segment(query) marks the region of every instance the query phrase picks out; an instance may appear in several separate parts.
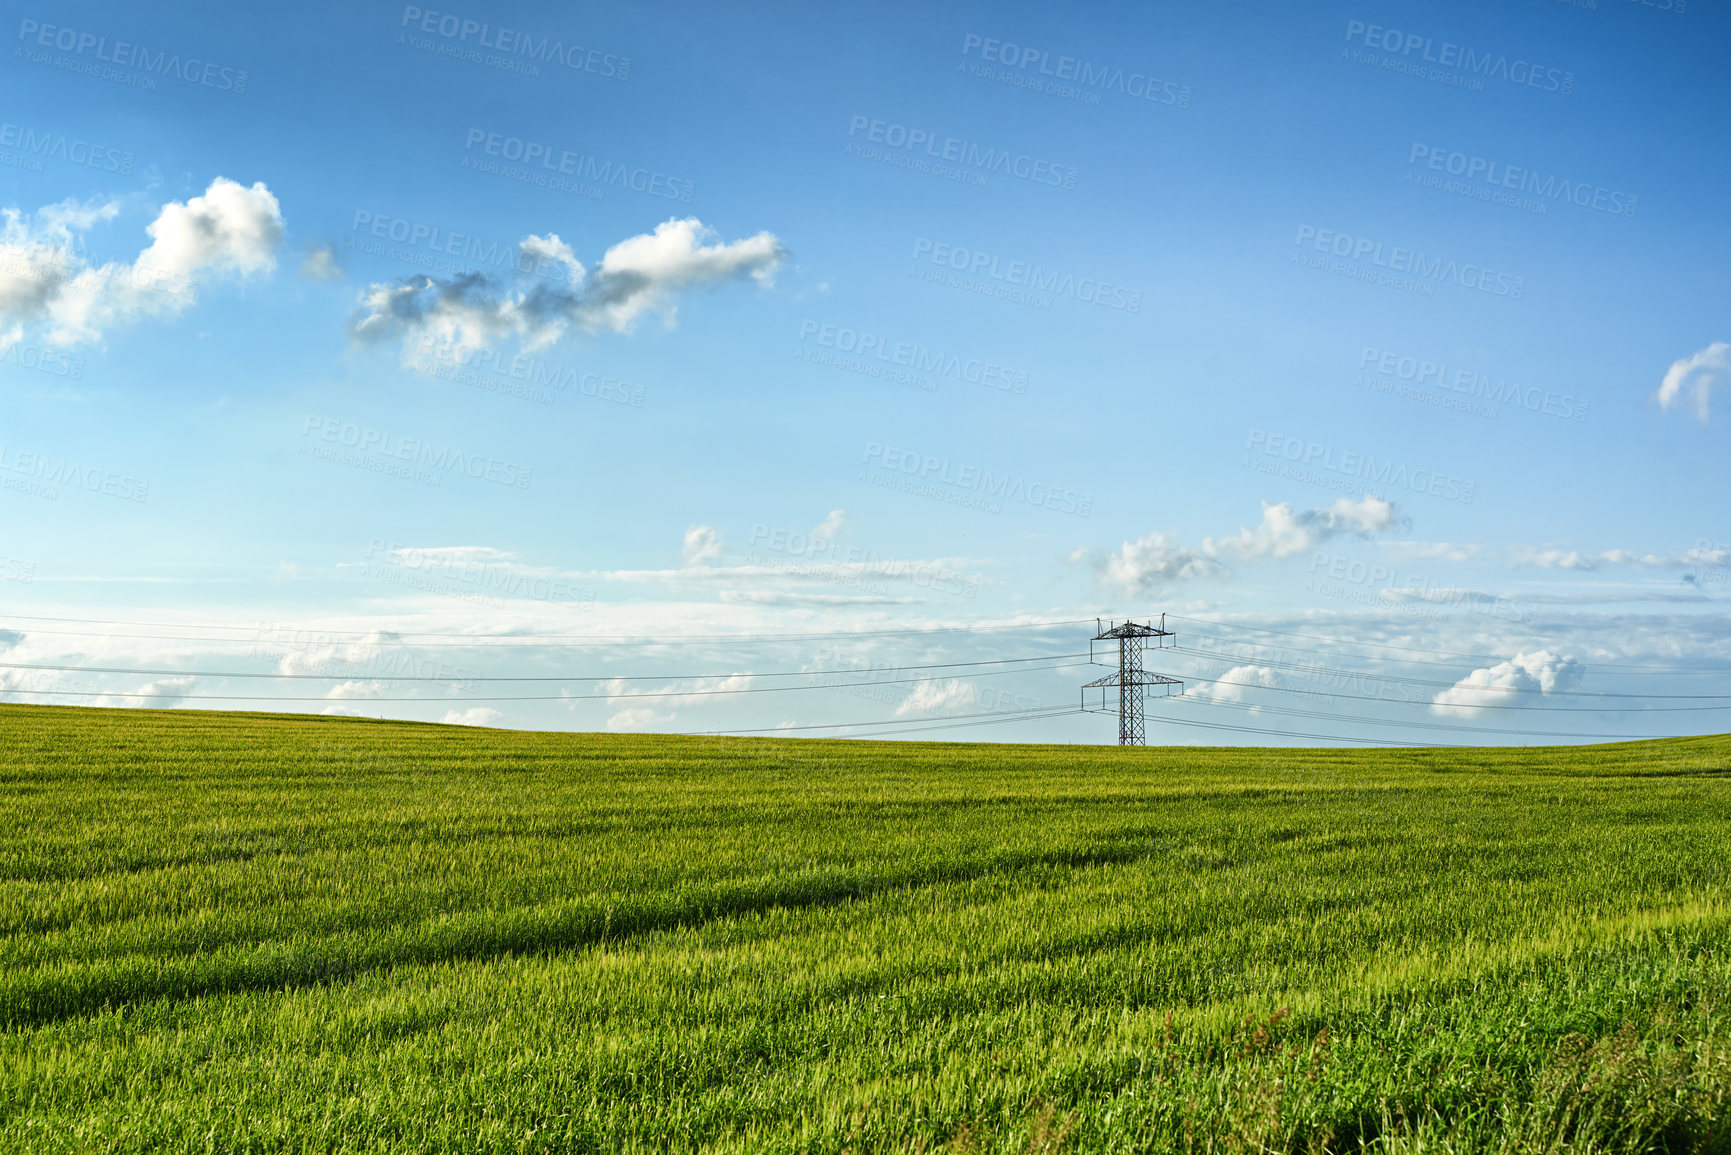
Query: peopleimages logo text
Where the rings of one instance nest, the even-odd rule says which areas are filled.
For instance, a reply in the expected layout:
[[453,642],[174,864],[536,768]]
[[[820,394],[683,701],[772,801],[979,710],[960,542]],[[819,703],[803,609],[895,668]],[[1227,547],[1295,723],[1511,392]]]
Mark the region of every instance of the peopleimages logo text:
[[[592,156],[557,148],[549,144],[472,127],[466,134],[465,151],[472,154],[478,146],[484,155],[543,169],[562,176],[576,176],[603,186],[612,185],[676,201],[691,202],[694,191],[693,182],[672,177],[660,172],[613,161],[601,161]],[[532,173],[532,183],[545,183],[545,173]],[[465,157],[465,167],[471,162]]]
[[[1301,249],[1308,240],[1314,250],[1355,262],[1369,261],[1374,266],[1429,281],[1451,282],[1463,287],[1513,299],[1521,299],[1524,295],[1525,278],[1501,272],[1473,263],[1461,263],[1439,256],[1428,257],[1422,250],[1391,246],[1386,251],[1382,242],[1308,225],[1300,225],[1294,244]],[[1301,254],[1295,249],[1293,260],[1298,261]]]
[[850,118],[849,138],[863,137],[868,142],[911,152],[921,151],[931,159],[970,167],[985,173],[997,172],[1036,183],[1069,189],[1075,189],[1079,173],[1077,168],[1011,150],[988,146],[949,136],[940,136],[930,130],[855,114]]
[[378,538],[372,538],[367,555],[369,562],[423,573],[431,577],[442,577],[453,581],[481,587],[487,592],[513,597],[592,607],[596,597],[594,589],[574,586],[560,577],[546,574],[526,573],[498,563],[483,562],[433,551],[418,550]]
[[1415,142],[1409,155],[1409,166],[1424,168],[1501,189],[1506,189],[1551,201],[1562,200],[1579,207],[1631,218],[1636,216],[1639,201],[1636,196],[1583,181],[1572,181],[1552,175],[1544,177],[1532,169],[1503,163],[1490,159]]
[[57,376],[82,379],[86,360],[61,350],[15,342],[0,353],[0,364],[12,364]]
[[627,80],[632,59],[543,36],[538,39],[529,33],[507,27],[494,28],[486,23],[453,14],[405,6],[400,26],[429,35],[435,35],[459,45],[474,44],[478,47],[513,56],[522,56],[541,63],[557,62],[574,71],[582,71],[608,78]]
[[953,378],[969,383],[1018,394],[1027,393],[1028,374],[979,358],[968,358],[904,341],[900,341],[838,325],[808,319],[801,322],[800,343],[812,340],[816,345],[863,357],[869,357],[920,373]]
[[904,474],[926,484],[942,484],[995,499],[1018,502],[1085,517],[1091,512],[1092,496],[1055,484],[1032,482],[1012,474],[996,474],[991,470],[874,442],[866,445],[863,461],[892,473]]
[[[522,248],[521,244],[495,241],[490,243],[477,236],[443,229],[438,226],[357,209],[350,231],[424,250],[432,254],[450,256],[470,265],[484,265],[499,269],[509,266],[521,274],[574,282],[580,279],[576,271],[564,263]],[[375,255],[386,255],[416,263],[427,263],[413,258],[415,254],[393,253],[376,247]],[[350,248],[358,247],[351,237]]]
[[[1402,489],[1470,504],[1476,495],[1476,482],[1433,469],[1409,469],[1406,465],[1360,452],[1339,452],[1333,447],[1259,429],[1251,429],[1246,440],[1246,465],[1252,464],[1256,453],[1288,462],[1298,467],[1299,472],[1289,475],[1298,480],[1314,480],[1303,475],[1305,471],[1324,470],[1379,487],[1383,493]],[[1263,467],[1261,472],[1273,472]]]
[[0,123],[0,147],[19,150],[25,154],[50,159],[57,159],[103,171],[128,175],[133,171],[134,155],[119,149],[48,132],[38,133],[31,129],[9,122]]
[[1519,59],[1511,61],[1506,54],[1479,51],[1450,41],[1436,42],[1433,38],[1351,19],[1346,26],[1347,43],[1360,42],[1364,47],[1402,58],[1410,58],[1416,52],[1421,62],[1458,70],[1485,79],[1500,79],[1513,84],[1567,95],[1572,93],[1575,76],[1572,72]]
[[9,473],[40,480],[54,486],[63,486],[141,503],[148,499],[149,481],[119,474],[99,467],[87,467],[67,458],[56,458],[40,452],[22,451],[0,444],[0,473]]
[[1418,357],[1367,346],[1361,351],[1360,370],[1374,366],[1377,373],[1411,383],[1420,388],[1428,387],[1498,404],[1513,406],[1561,419],[1585,422],[1591,402],[1570,394],[1510,383],[1507,379],[1495,379],[1466,367],[1451,371],[1447,365]]
[[[417,356],[408,366],[419,371],[493,391],[522,395],[551,404],[552,396],[539,390],[557,390],[642,409],[647,387],[591,371],[553,365],[525,353],[509,354],[491,347],[454,344],[431,334],[420,341]],[[502,378],[525,383],[522,392],[502,385]],[[473,368],[473,376],[461,372]]]
[[1191,95],[1191,86],[1176,81],[1160,79],[1149,74],[1101,65],[1097,66],[1086,60],[1060,55],[1054,60],[1050,52],[1043,49],[968,33],[964,38],[962,56],[968,57],[977,52],[980,60],[998,64],[1076,85],[1084,89],[1117,92],[1131,97],[1179,107],[1188,107]]
[[920,237],[915,240],[913,257],[915,262],[925,261],[975,277],[983,277],[1036,292],[1069,297],[1087,303],[1134,313],[1139,312],[1143,295],[1141,291],[1089,277],[1078,278],[1066,272],[1045,269],[1025,261],[1004,260],[995,254]]
[[308,415],[304,423],[302,452],[312,456],[330,456],[313,451],[319,447],[306,444],[317,439],[362,455],[374,455],[380,458],[414,463],[516,488],[529,488],[533,473],[533,468],[452,447],[368,427],[334,418]]
[[159,52],[152,54],[146,47],[125,41],[116,41],[110,46],[107,37],[23,18],[17,39],[28,42],[34,37],[34,45],[80,56],[89,52],[95,60],[162,76],[173,76],[188,83],[239,93],[245,92],[249,76],[248,72],[189,57],[183,61],[178,53]]

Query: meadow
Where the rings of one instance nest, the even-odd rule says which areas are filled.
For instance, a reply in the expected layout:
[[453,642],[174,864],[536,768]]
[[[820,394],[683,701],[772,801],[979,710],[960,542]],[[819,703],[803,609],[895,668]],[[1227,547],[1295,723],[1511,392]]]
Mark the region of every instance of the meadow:
[[1153,749],[531,733],[339,718],[0,705],[0,1150],[277,1152],[840,1151],[1731,1151],[1731,737],[1568,748],[1385,750]]

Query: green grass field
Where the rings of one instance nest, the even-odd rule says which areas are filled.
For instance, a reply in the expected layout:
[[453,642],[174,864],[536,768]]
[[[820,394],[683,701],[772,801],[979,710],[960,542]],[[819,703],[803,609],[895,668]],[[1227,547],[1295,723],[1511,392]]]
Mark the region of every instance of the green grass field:
[[0,706],[0,1146],[9,1151],[1348,1151],[1731,1151],[1731,737],[1567,749],[1390,751],[1180,750],[543,734],[293,716]]

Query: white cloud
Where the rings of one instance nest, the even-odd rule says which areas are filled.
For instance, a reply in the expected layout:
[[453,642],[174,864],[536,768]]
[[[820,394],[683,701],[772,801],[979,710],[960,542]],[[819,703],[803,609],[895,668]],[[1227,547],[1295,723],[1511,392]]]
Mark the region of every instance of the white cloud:
[[184,676],[156,680],[140,686],[137,692],[142,695],[161,695],[153,699],[141,699],[148,703],[153,701],[155,705],[167,706],[184,699],[196,681],[196,677]]
[[1509,550],[1510,565],[1567,570],[1595,570],[1605,564],[1621,564],[1625,557],[1632,558],[1623,551],[1614,550],[1597,553],[1583,553],[1573,550],[1543,549],[1516,546]]
[[919,682],[904,701],[899,704],[895,712],[898,717],[972,705],[977,701],[975,687],[960,681],[938,681],[933,680]]
[[1516,546],[1509,549],[1509,565],[1577,571],[1593,571],[1605,566],[1617,566],[1652,569],[1673,567],[1722,565],[1731,559],[1731,551],[1696,548],[1673,554],[1643,554],[1628,550],[1618,549],[1589,552]]
[[[1135,541],[1125,541],[1119,550],[1094,559],[1102,581],[1131,595],[1194,577],[1207,577],[1225,573],[1224,569],[1211,558],[1169,540],[1160,533],[1152,533]],[[1087,550],[1079,550],[1071,555],[1071,561],[1082,561],[1091,556]]]
[[656,312],[673,321],[676,294],[698,285],[713,285],[749,276],[763,288],[773,284],[773,275],[785,258],[785,250],[778,239],[766,232],[735,242],[706,244],[716,234],[695,218],[664,221],[652,234],[643,234],[618,243],[605,253],[589,297],[588,308],[600,310],[610,328],[625,332],[646,312]]
[[491,726],[499,720],[501,715],[498,710],[487,707],[474,707],[463,710],[451,709],[441,719],[441,724],[475,726],[484,727]]
[[[716,591],[722,602],[763,605],[902,605],[924,600],[921,595],[898,596],[890,591],[889,582],[906,583],[927,591],[972,596],[986,578],[957,568],[977,563],[966,557],[884,560],[873,554],[859,560],[830,560],[833,539],[846,533],[850,518],[838,508],[810,532],[811,543],[789,547],[789,557],[752,557],[744,564],[718,564],[728,550],[719,532],[709,525],[692,525],[683,533],[681,565],[676,569],[568,571],[559,576],[639,584],[653,582],[718,584],[734,583],[741,587]],[[822,593],[787,587],[817,584],[861,593]],[[797,532],[789,539],[797,544],[806,541]]]
[[722,550],[722,545],[718,533],[712,527],[699,525],[689,527],[685,533],[683,545],[683,559],[686,567],[704,566],[720,558]]
[[1434,713],[1446,716],[1475,717],[1487,706],[1518,704],[1520,692],[1547,694],[1567,689],[1578,683],[1585,669],[1572,658],[1560,656],[1548,650],[1540,650],[1532,653],[1519,653],[1512,659],[1490,667],[1478,669],[1434,697],[1431,708]]
[[545,275],[549,266],[565,270],[566,279],[573,285],[581,284],[585,276],[585,271],[570,246],[561,240],[556,233],[542,237],[530,234],[519,245],[520,253],[533,259],[532,266],[538,274]]
[[[703,598],[645,592],[583,615],[539,603],[500,610],[451,599],[400,609],[379,605],[277,627],[276,643],[262,633],[256,611],[188,610],[178,617],[200,622],[227,622],[249,644],[229,645],[110,636],[102,640],[27,632],[6,661],[174,669],[234,669],[238,654],[277,655],[295,638],[360,638],[369,630],[377,637],[505,633],[548,642],[573,633],[665,637],[685,634],[825,632],[1036,623],[1068,615],[1039,607],[993,615],[970,606],[894,611],[826,611],[719,604],[705,586]],[[1698,613],[1695,606],[1621,607],[1561,614],[1530,630],[1484,614],[1424,615],[1377,605],[1240,614],[1228,613],[1212,595],[1158,607],[1286,633],[1306,633],[1456,653],[1509,654],[1543,649],[1572,656],[1589,667],[1620,662],[1691,668],[1731,664],[1731,615]],[[835,703],[848,701],[834,691],[702,698],[704,713],[680,705],[676,722],[643,722],[641,730],[685,730],[835,722]],[[763,663],[741,663],[741,668],[829,671],[918,661],[901,639],[863,636],[835,641],[789,641],[763,647]],[[393,696],[416,696],[420,702],[314,701],[295,704],[310,711],[333,707],[395,717],[437,720],[449,709],[492,704],[451,698],[446,684],[393,682]],[[323,670],[356,680],[442,672],[439,663],[472,664],[474,652],[387,647],[371,663]],[[512,725],[557,725],[552,710],[570,726],[601,731],[610,715],[627,708],[652,706],[655,720],[669,713],[668,698],[597,701],[598,689],[574,687],[568,714],[550,701],[546,718],[513,718]],[[31,671],[12,686],[93,692],[91,697],[40,697],[15,687],[9,696],[32,702],[91,701],[95,691],[133,689],[140,678]],[[1283,686],[1310,685],[1306,675],[1280,669],[1275,657],[1302,664],[1316,655],[1273,645],[1246,650],[1236,662],[1274,667]],[[945,661],[1002,658],[1002,633],[940,635],[955,646]],[[1355,679],[1317,676],[1325,689],[1398,697],[1367,668]],[[595,675],[644,671],[637,649],[596,651]],[[1566,729],[1601,734],[1621,730],[1615,719],[1583,711],[1569,714]],[[888,718],[911,685],[878,687],[893,692],[876,714],[858,713],[859,718]],[[126,617],[125,604],[92,605],[91,617]],[[1498,694],[1506,702],[1533,704],[1556,702],[1536,695]],[[1056,627],[1032,635],[1055,640],[1074,637],[1074,627]],[[1245,701],[1281,702],[1272,691],[1245,689]],[[321,696],[330,682],[320,681],[286,691]],[[1433,741],[1438,735],[1394,729],[1388,736]],[[1459,666],[1462,674],[1500,658]],[[732,720],[740,706],[750,706],[746,720]],[[228,705],[194,698],[185,706]]]
[[722,242],[696,218],[663,221],[652,233],[629,238],[609,248],[593,272],[586,274],[569,246],[555,234],[526,237],[518,247],[543,267],[550,262],[565,265],[572,283],[565,285],[543,279],[526,289],[507,288],[479,271],[445,279],[416,274],[394,283],[373,283],[361,296],[361,309],[351,323],[351,334],[362,342],[401,338],[410,350],[424,337],[448,345],[482,346],[514,336],[530,349],[554,344],[572,327],[629,332],[643,316],[654,312],[670,326],[675,320],[678,295],[691,289],[747,279],[767,288],[786,254],[780,240],[765,231],[735,242]]
[[1190,695],[1213,701],[1230,702],[1242,701],[1245,697],[1245,690],[1251,688],[1269,688],[1277,685],[1275,672],[1270,667],[1245,665],[1230,669],[1212,683],[1199,682],[1189,691]]
[[849,517],[844,509],[832,509],[824,521],[812,530],[811,535],[814,539],[828,541],[833,540],[845,533],[849,523]]
[[[524,588],[521,578],[617,581],[639,585],[650,582],[696,582],[711,586],[733,583],[740,587],[715,590],[720,601],[741,604],[800,606],[889,606],[913,604],[925,599],[917,593],[899,596],[890,592],[890,582],[948,593],[965,593],[977,588],[983,578],[953,568],[971,563],[965,558],[819,561],[773,564],[768,561],[737,565],[714,564],[726,555],[726,544],[712,526],[692,526],[683,534],[681,567],[656,570],[569,570],[520,562],[514,553],[487,546],[407,547],[376,542],[369,555],[406,570],[457,571],[460,580],[484,582],[489,590],[509,597]],[[818,592],[808,588],[815,585],[871,593]],[[846,523],[841,511],[834,511],[824,527]],[[338,563],[339,567],[360,567],[363,563]]]
[[97,225],[111,221],[119,215],[120,207],[117,201],[93,201],[81,204],[69,199],[42,208],[35,214],[42,233],[64,243],[77,244],[80,236]]
[[606,724],[608,731],[639,731],[671,725],[678,718],[678,708],[728,700],[731,692],[747,689],[755,680],[748,674],[737,674],[721,679],[701,679],[657,685],[614,678],[596,687],[612,705],[639,699],[647,704],[624,706],[611,715]]
[[1204,539],[1202,550],[1195,550],[1155,533],[1124,543],[1117,552],[1100,555],[1084,549],[1073,552],[1071,560],[1077,562],[1092,559],[1104,582],[1132,595],[1191,578],[1225,576],[1221,557],[1244,561],[1288,558],[1312,550],[1323,542],[1344,533],[1366,538],[1395,526],[1398,511],[1389,501],[1367,495],[1357,502],[1343,497],[1327,508],[1296,511],[1290,503],[1263,503],[1263,519],[1255,529],[1240,528],[1236,536]]
[[154,243],[139,256],[139,265],[185,274],[211,269],[234,271],[244,275],[271,271],[275,266],[275,251],[283,241],[283,224],[278,201],[261,181],[249,188],[218,176],[203,195],[164,205],[156,220],[146,228]]
[[350,672],[344,667],[357,666],[384,666],[389,664],[391,651],[384,643],[398,642],[402,636],[392,631],[372,631],[358,641],[332,641],[315,631],[298,631],[290,634],[288,641],[289,646],[278,659],[278,672],[285,674],[340,674]]
[[717,592],[719,600],[723,603],[775,606],[884,606],[916,604],[920,599],[909,597],[894,597],[878,594],[854,595],[765,590],[740,590],[724,589]]
[[300,274],[303,279],[316,282],[340,280],[345,271],[341,268],[336,247],[328,243],[315,246],[307,252],[300,266]]
[[[703,690],[724,693],[745,689],[753,683],[753,676],[748,674],[735,674],[726,678],[695,681],[685,684],[685,688],[692,690]],[[676,704],[697,704],[704,700],[702,696],[677,696],[666,700]],[[668,689],[680,688],[676,686]]]
[[1397,522],[1395,505],[1381,498],[1368,495],[1356,502],[1343,497],[1326,509],[1295,511],[1290,503],[1263,503],[1263,520],[1255,529],[1240,529],[1237,536],[1204,540],[1204,549],[1211,555],[1225,555],[1243,560],[1282,559],[1308,552],[1325,541],[1343,534],[1368,537],[1393,527]]
[[1380,590],[1379,597],[1391,605],[1441,605],[1461,608],[1511,624],[1530,621],[1539,611],[1535,603],[1545,599],[1529,595],[1514,596],[1462,586],[1396,586]]
[[382,696],[390,689],[385,683],[374,680],[350,680],[339,684],[328,690],[324,696],[328,699],[346,700],[374,698]]
[[89,263],[83,251],[83,233],[119,214],[118,202],[79,204],[70,200],[40,209],[29,217],[7,208],[0,232],[0,349],[15,343],[36,329],[49,345],[68,346],[98,342],[113,327],[146,317],[178,315],[196,301],[199,274],[210,272],[248,276],[271,271],[284,233],[278,202],[262,182],[247,187],[218,176],[201,196],[164,205],[146,230],[153,242],[132,262]]
[[1485,548],[1477,544],[1443,542],[1385,541],[1377,543],[1381,548],[1400,557],[1455,562],[1473,561]]
[[189,676],[157,679],[139,686],[133,693],[138,696],[127,697],[111,694],[104,694],[92,704],[99,706],[167,709],[186,698],[187,694],[196,682],[196,678]]
[[446,546],[442,547],[390,547],[389,554],[413,566],[439,566],[472,565],[509,562],[515,558],[513,553],[486,546]]
[[1675,405],[1687,405],[1698,419],[1705,422],[1709,415],[1709,395],[1714,387],[1722,387],[1731,381],[1731,343],[1714,342],[1691,356],[1679,359],[1670,366],[1654,396],[1663,411]]
[[652,707],[629,707],[616,712],[609,717],[605,725],[609,732],[639,732],[671,723],[677,716],[673,713],[662,714]]

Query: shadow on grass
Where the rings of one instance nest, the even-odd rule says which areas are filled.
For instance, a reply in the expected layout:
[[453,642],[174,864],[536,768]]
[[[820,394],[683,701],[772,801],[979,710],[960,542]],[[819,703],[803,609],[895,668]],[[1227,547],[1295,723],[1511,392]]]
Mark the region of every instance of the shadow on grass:
[[725,883],[678,895],[586,896],[558,904],[511,911],[460,912],[434,921],[385,927],[373,935],[350,934],[314,941],[289,940],[258,944],[246,950],[206,954],[134,955],[14,972],[0,981],[0,1025],[7,1029],[27,1028],[151,1001],[268,990],[285,990],[349,981],[364,973],[396,965],[422,965],[544,955],[761,912],[821,908],[912,889],[966,882],[1038,868],[1076,869],[1128,863],[1147,856],[1147,846],[1122,845],[1022,855],[998,855],[976,862],[951,862],[913,870]]

